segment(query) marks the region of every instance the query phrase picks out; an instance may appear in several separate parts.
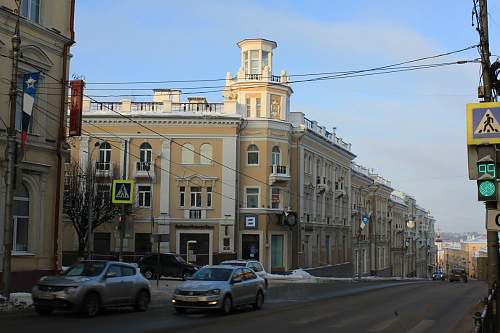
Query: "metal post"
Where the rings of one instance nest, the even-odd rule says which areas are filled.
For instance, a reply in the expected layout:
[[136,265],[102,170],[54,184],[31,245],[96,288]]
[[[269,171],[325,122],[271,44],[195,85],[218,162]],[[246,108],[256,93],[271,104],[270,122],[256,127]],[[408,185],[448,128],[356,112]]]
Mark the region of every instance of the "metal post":
[[[125,233],[126,223],[127,223],[126,218],[126,205],[122,203],[122,217],[120,233],[120,238],[119,257],[119,261],[123,261],[123,246]],[[122,174],[122,178],[124,181],[127,177],[127,145],[128,141],[126,139],[124,143],[125,145],[124,150],[123,167]]]
[[87,217],[88,221],[87,226],[88,230],[87,231],[87,259],[90,260],[92,259],[92,212],[93,208],[92,201],[93,188],[91,189],[92,184],[91,183],[91,174],[92,170],[91,166],[92,160],[92,155],[93,149],[92,152],[89,152],[87,167],[87,204],[88,212]]
[[12,240],[13,234],[13,211],[12,209],[15,183],[14,179],[16,164],[16,140],[17,134],[16,127],[16,109],[17,87],[18,66],[20,46],[21,41],[19,31],[19,6],[17,9],[17,19],[14,34],[11,39],[13,52],[12,63],[12,71],[10,89],[10,114],[6,153],[6,157],[7,167],[5,176],[6,188],[5,213],[4,218],[4,235],[3,278],[3,294],[8,300],[10,295],[11,263]]

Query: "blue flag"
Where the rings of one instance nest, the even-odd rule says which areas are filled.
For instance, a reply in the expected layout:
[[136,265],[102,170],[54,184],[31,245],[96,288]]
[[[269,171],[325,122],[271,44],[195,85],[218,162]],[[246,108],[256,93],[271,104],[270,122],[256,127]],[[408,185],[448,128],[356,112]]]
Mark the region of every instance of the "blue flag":
[[40,76],[40,72],[24,74],[23,87],[23,104],[22,121],[22,125],[21,144],[23,151],[26,141],[27,137],[27,133],[31,119],[36,93]]

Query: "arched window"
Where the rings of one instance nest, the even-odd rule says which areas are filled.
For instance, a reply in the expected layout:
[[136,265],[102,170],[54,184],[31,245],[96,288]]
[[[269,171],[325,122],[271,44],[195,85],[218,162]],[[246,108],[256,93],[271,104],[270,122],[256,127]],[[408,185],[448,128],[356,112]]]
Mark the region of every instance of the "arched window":
[[14,194],[13,209],[13,220],[14,224],[13,233],[13,250],[16,251],[26,252],[28,251],[29,209],[29,193],[27,189],[24,185],[20,185],[22,186],[16,190]]
[[147,142],[145,142],[140,145],[140,161],[142,162],[146,162],[150,163],[152,160],[152,149],[151,145]]
[[274,146],[272,149],[272,165],[280,165],[280,150],[278,146]]
[[247,149],[247,164],[250,165],[258,165],[259,163],[259,150],[257,146],[253,144],[251,145],[249,145]]
[[102,144],[101,142],[99,149],[100,149],[99,162],[104,163],[109,163],[111,159],[111,145],[107,142],[103,142]]
[[202,144],[200,147],[200,164],[208,165],[212,163],[212,158],[213,150],[212,145],[208,144]]
[[194,164],[194,148],[192,144],[188,143],[187,143],[183,145],[182,144],[181,153],[181,158],[182,164]]

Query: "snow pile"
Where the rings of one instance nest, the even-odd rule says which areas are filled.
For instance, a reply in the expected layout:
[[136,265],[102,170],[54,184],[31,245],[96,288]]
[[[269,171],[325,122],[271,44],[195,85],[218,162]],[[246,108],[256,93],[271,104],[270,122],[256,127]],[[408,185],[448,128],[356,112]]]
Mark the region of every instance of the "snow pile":
[[26,309],[31,307],[33,303],[31,293],[23,293],[19,292],[17,293],[11,293],[9,301],[8,302],[4,296],[0,296],[0,312],[7,312]]
[[306,271],[302,269],[295,269],[297,270],[293,270],[290,274],[267,274],[266,277],[270,280],[309,280],[313,281],[318,279],[314,276],[310,274]]

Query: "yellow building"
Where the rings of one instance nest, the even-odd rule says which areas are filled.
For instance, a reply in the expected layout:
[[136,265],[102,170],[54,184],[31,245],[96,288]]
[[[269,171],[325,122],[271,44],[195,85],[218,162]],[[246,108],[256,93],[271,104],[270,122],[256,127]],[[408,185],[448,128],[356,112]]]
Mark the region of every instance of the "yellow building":
[[[20,105],[22,100],[23,74],[41,72],[24,157],[17,165],[17,187],[14,198],[13,242],[11,262],[11,286],[13,290],[23,290],[30,288],[39,276],[52,272],[61,265],[58,261],[61,251],[59,240],[62,205],[62,177],[64,162],[64,119],[67,90],[60,82],[67,82],[70,53],[69,49],[73,42],[73,22],[74,0],[47,1],[39,0],[22,0],[20,10],[20,56],[18,68],[18,100]],[[9,111],[9,99],[10,79],[12,75],[12,47],[11,40],[15,30],[17,16],[14,12],[16,5],[15,0],[1,0],[0,5],[0,19],[2,23],[0,31],[0,76],[5,79],[0,80],[0,228],[0,261],[3,262],[4,219],[6,191],[4,179],[6,168],[5,154],[6,142],[6,127],[10,120]],[[21,107],[18,105],[16,117],[17,142],[20,142]]]

